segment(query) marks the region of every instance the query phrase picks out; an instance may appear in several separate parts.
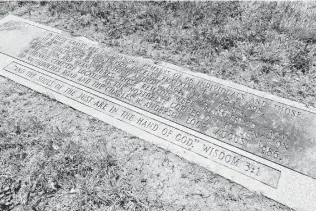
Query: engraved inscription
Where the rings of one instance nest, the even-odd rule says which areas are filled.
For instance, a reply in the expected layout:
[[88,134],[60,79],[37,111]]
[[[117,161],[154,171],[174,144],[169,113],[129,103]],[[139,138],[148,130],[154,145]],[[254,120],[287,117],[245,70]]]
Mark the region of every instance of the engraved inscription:
[[[221,83],[192,75],[186,72],[175,70],[119,54],[110,49],[100,47],[57,34],[43,30],[43,32],[34,36],[28,45],[3,53],[43,69],[57,76],[62,77],[106,95],[169,120],[205,135],[209,136],[236,147],[309,176],[316,178],[316,165],[310,149],[315,149],[316,139],[316,114],[307,111],[247,92],[246,89],[237,89]],[[77,100],[82,100],[90,103],[95,101],[89,96],[79,95]],[[154,126],[147,122],[139,122],[152,130]],[[35,27],[25,24],[25,30],[31,30]],[[95,102],[97,106],[101,108],[105,105],[100,102]],[[46,80],[47,85],[51,82]]]
[[272,187],[277,188],[281,173],[280,171],[243,156],[194,136],[188,133],[166,124],[150,118],[140,113],[138,113],[127,108],[100,97],[84,91],[59,80],[53,78],[14,62],[4,68],[9,72],[36,83],[53,91],[64,95],[71,99],[95,109],[99,111],[128,123],[147,132],[185,149],[193,152],[214,162],[218,163],[268,185]]

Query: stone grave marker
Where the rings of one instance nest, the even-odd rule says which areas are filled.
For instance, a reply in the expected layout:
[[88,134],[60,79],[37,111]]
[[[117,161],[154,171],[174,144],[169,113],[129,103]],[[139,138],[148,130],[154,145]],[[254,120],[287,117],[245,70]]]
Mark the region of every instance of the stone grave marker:
[[156,63],[151,60],[121,54],[86,39],[74,38],[59,30],[10,15],[0,20],[0,75],[24,85],[121,129],[172,152],[242,185],[298,210],[316,210],[316,109],[308,108],[302,104],[242,86],[234,83],[191,71],[164,62]]

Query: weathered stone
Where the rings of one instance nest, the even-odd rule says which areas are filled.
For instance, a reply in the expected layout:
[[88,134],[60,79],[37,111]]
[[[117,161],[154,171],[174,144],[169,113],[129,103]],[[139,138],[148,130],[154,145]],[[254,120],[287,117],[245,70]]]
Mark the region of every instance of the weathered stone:
[[316,129],[316,111],[301,104],[258,91],[227,81],[190,71],[165,63],[156,64],[152,61],[120,54],[108,48],[98,46],[94,43],[72,38],[55,29],[12,16],[8,16],[0,22],[0,74],[56,99],[62,102],[171,151],[185,158],[254,190],[260,191],[271,198],[300,210],[316,210]]

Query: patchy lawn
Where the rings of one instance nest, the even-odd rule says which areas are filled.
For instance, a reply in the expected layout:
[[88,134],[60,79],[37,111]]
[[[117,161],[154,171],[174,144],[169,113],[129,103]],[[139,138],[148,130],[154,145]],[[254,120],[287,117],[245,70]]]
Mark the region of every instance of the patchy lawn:
[[[290,209],[259,194],[249,191],[241,186],[166,151],[31,90],[0,77],[0,210],[171,210],[178,211],[191,210],[278,211]],[[315,66],[316,48],[315,42],[316,16],[315,3],[295,2],[208,2],[204,3],[188,2],[175,3],[157,2],[113,2],[43,2],[39,3],[7,2],[0,5],[0,17],[10,13],[69,32],[75,36],[84,36],[129,55],[136,55],[169,62],[253,88],[303,103],[309,106],[315,106],[316,77]]]

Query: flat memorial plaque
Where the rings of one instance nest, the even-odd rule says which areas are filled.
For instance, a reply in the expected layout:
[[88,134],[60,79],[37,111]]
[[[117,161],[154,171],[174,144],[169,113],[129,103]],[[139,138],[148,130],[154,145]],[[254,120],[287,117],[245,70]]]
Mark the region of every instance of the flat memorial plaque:
[[156,63],[150,60],[120,54],[109,48],[101,47],[91,41],[71,37],[59,30],[10,15],[0,21],[0,74],[35,90],[54,98],[59,101],[157,145],[238,183],[252,190],[258,191],[269,197],[298,210],[316,210],[316,109],[266,93],[251,89],[234,83],[184,69],[167,63]]

